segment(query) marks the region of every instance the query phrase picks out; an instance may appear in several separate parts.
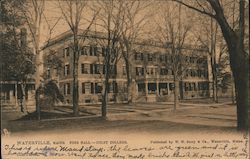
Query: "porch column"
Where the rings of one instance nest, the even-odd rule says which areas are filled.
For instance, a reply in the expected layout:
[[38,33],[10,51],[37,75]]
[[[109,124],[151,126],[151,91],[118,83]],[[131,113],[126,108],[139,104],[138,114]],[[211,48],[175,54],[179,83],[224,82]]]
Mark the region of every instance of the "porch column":
[[146,79],[145,84],[145,94],[146,100],[147,102],[148,92],[148,81]]
[[157,91],[156,90],[156,95],[159,96],[159,90],[160,92],[159,87],[159,81],[157,79],[156,83]]
[[167,84],[167,90],[169,96],[170,94],[170,83],[166,82]]

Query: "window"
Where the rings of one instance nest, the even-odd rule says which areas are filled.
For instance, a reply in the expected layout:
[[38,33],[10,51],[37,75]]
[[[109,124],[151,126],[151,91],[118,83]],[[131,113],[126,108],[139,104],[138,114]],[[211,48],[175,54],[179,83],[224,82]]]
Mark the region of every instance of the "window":
[[165,68],[161,68],[160,71],[160,75],[167,75],[168,73],[168,69]]
[[148,93],[150,94],[151,93],[155,93],[157,89],[156,84],[157,83],[148,83]]
[[118,91],[117,84],[114,80],[113,82],[109,83],[109,87],[108,92],[111,93],[117,93]]
[[208,90],[209,88],[209,83],[205,82],[199,82],[198,85],[198,89],[201,90]]
[[191,73],[191,77],[195,77],[196,75],[196,71],[191,69],[190,71]]
[[95,93],[102,93],[102,84],[100,83],[95,83]]
[[192,83],[192,90],[195,91],[197,90],[196,83]]
[[192,83],[188,83],[188,90],[191,91],[192,91]]
[[153,61],[155,59],[155,55],[151,53],[149,53],[148,56],[148,61]]
[[150,75],[155,75],[155,68],[147,68],[147,74]]
[[160,55],[159,57],[159,61],[162,62],[167,62],[168,60],[168,56],[166,55]]
[[184,84],[185,90],[186,91],[197,91],[195,90],[200,89],[201,85],[201,83],[198,83],[198,88],[196,84],[197,83],[186,83]]
[[83,46],[80,51],[80,54],[83,55],[88,55],[88,47],[87,46]]
[[164,62],[165,60],[165,55],[160,55],[159,59],[161,61],[159,62]]
[[84,74],[89,74],[90,72],[90,64],[81,64],[81,73]]
[[134,56],[135,56],[135,60],[139,60],[143,61],[143,57],[144,59],[143,54],[144,53],[135,53]]
[[90,46],[90,51],[89,49],[90,55],[91,56],[97,56],[97,52],[98,50],[97,46]]
[[94,92],[94,83],[86,82],[84,83],[82,83],[82,93],[85,94],[93,94]]
[[66,64],[64,68],[64,75],[66,76],[70,74],[70,68],[69,64]]
[[143,76],[144,74],[144,68],[142,67],[136,67],[136,75],[139,76]]
[[96,74],[100,74],[100,69],[101,65],[97,64],[94,64],[94,73]]
[[160,95],[167,95],[168,93],[168,87],[167,83],[159,83],[159,91]]
[[69,95],[70,93],[70,83],[66,83],[65,85],[64,83],[64,95]]
[[200,77],[201,77],[202,73],[202,70],[198,69],[197,72],[197,76]]
[[174,90],[174,83],[169,83],[169,88],[171,91]]
[[138,92],[145,92],[145,83],[139,83],[138,86]]
[[63,49],[64,57],[68,57],[69,55],[69,47]]

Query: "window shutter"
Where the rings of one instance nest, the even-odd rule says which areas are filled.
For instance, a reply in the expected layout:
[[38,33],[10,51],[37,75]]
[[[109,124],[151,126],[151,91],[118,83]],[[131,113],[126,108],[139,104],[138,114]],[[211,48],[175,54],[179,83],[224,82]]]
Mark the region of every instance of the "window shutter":
[[64,91],[64,95],[66,95],[66,84],[62,85],[65,87],[63,87]]
[[105,67],[107,66],[103,65],[103,74],[105,74],[106,70],[105,72]]
[[93,64],[90,64],[90,74],[93,74]]
[[95,84],[91,83],[91,94],[94,94],[94,85]]
[[82,83],[82,94],[85,94],[85,83]]
[[81,64],[81,73],[84,74],[84,64]]

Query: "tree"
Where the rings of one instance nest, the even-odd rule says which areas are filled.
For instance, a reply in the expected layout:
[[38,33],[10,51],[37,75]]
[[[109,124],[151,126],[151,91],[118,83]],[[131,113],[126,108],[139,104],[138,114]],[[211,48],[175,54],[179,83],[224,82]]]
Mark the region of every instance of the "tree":
[[237,125],[238,129],[247,129],[249,125],[249,121],[248,117],[249,113],[248,99],[249,99],[248,93],[249,87],[249,54],[246,49],[244,42],[248,41],[245,35],[245,10],[246,4],[245,0],[240,0],[238,3],[239,11],[238,18],[239,16],[238,27],[239,28],[235,29],[230,24],[230,22],[224,11],[221,1],[217,0],[206,0],[202,2],[196,0],[194,5],[180,0],[173,0],[176,2],[200,13],[204,15],[210,16],[210,17],[215,19],[219,25],[221,29],[224,38],[226,42],[229,54],[230,62],[231,69],[234,77],[236,91],[237,111]]
[[[63,102],[64,100],[64,98],[59,89],[56,83],[57,82],[53,80],[49,80],[44,83],[45,84],[40,85],[36,91],[35,96],[36,102],[40,105],[44,107],[42,108],[49,108],[50,111],[54,106],[54,104],[59,101]],[[38,116],[38,120],[42,119],[41,118],[41,107],[39,107],[37,112]]]
[[16,81],[20,86],[20,96],[21,110],[22,112],[27,111],[25,99],[27,94],[26,91],[27,82],[30,82],[35,71],[35,66],[33,62],[34,57],[30,47],[28,47],[27,42],[27,32],[25,28],[25,19],[22,14],[22,10],[25,6],[24,5],[25,0],[21,3],[16,1],[1,1],[1,9],[2,13],[1,24],[2,28],[1,35],[2,42],[1,43],[1,62],[0,60],[1,68],[1,81]]
[[[173,5],[171,6],[164,7],[161,17],[163,18],[158,20],[157,24],[158,38],[159,42],[164,46],[165,50],[165,56],[167,56],[167,60],[165,62],[164,67],[170,71],[173,77],[174,85],[174,111],[179,108],[180,88],[180,83],[182,79],[186,77],[186,73],[190,68],[192,64],[189,60],[191,58],[197,58],[196,55],[195,48],[190,48],[196,45],[187,44],[187,39],[190,33],[191,25],[185,21],[181,21],[181,17],[180,13],[181,9],[180,6],[175,6]],[[180,14],[176,14],[177,11]],[[182,25],[179,24],[182,23]]]
[[221,37],[218,31],[218,25],[219,24],[215,23],[215,20],[209,17],[206,18],[198,16],[198,18],[196,18],[200,23],[200,25],[198,29],[193,32],[195,32],[194,34],[203,47],[204,47],[207,49],[210,60],[210,62],[208,63],[211,67],[212,77],[212,86],[213,94],[212,92],[214,102],[218,102],[217,87],[218,89],[217,78],[217,64],[218,64],[217,60],[218,50],[217,48],[219,43],[218,41],[221,41]]
[[149,13],[143,15],[143,11],[150,6],[151,6],[151,2],[150,1],[144,2],[133,0],[131,1],[125,1],[123,4],[124,15],[123,24],[121,36],[119,42],[121,48],[122,56],[125,62],[126,73],[127,81],[127,89],[128,103],[134,102],[134,97],[133,92],[135,91],[132,86],[132,82],[134,77],[132,77],[132,69],[131,71],[132,66],[131,62],[131,58],[135,49],[135,43],[138,38],[143,31],[143,29],[146,24],[148,18],[152,16],[152,13],[148,12]]
[[72,95],[73,103],[73,112],[76,117],[79,113],[79,102],[78,104],[79,99],[79,95],[78,86],[79,86],[78,81],[78,67],[80,48],[80,44],[83,43],[90,28],[93,23],[98,12],[95,13],[87,28],[83,31],[81,32],[80,28],[81,22],[85,15],[87,9],[87,5],[88,1],[86,0],[77,0],[73,1],[71,0],[68,0],[64,1],[58,1],[59,7],[62,13],[64,19],[69,27],[73,37],[73,42],[71,48],[73,51],[73,97]]
[[63,60],[56,54],[58,53],[53,50],[50,50],[48,55],[46,56],[44,60],[44,65],[48,68],[46,69],[48,70],[44,71],[43,76],[44,79],[49,80],[51,79],[51,70],[56,70],[56,72],[57,76],[59,71],[60,72],[63,67]]
[[[42,57],[40,49],[41,45],[40,36],[41,28],[42,18],[44,14],[45,4],[45,0],[32,0],[30,1],[26,1],[26,3],[24,3],[24,7],[21,10],[23,18],[24,16],[25,24],[28,28],[28,32],[32,35],[28,37],[31,39],[32,47],[35,57],[36,72],[35,73],[35,88],[38,88],[40,84],[43,65],[42,67]],[[22,2],[20,1],[19,3],[21,4]]]
[[124,13],[123,2],[119,1],[111,0],[107,0],[109,1],[97,1],[97,9],[100,9],[100,13],[97,20],[98,23],[96,25],[100,26],[104,31],[105,29],[106,35],[107,35],[105,41],[106,41],[104,44],[106,48],[106,50],[103,61],[104,69],[104,88],[102,92],[102,105],[101,109],[102,113],[102,117],[106,118],[107,112],[107,107],[110,77],[112,74],[116,74],[116,64],[119,58],[119,54],[118,53],[120,48],[119,47],[119,41],[121,37],[121,31],[123,27],[124,19]]

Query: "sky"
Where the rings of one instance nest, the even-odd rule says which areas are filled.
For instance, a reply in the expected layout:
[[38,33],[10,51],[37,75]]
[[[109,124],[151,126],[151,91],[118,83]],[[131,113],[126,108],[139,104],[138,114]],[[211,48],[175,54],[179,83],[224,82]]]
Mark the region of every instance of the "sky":
[[[43,43],[49,39],[51,37],[55,37],[55,36],[67,31],[70,29],[62,15],[61,9],[59,8],[58,1],[54,0],[49,0],[51,1],[46,1],[45,5],[45,9],[42,23],[41,32],[41,42]],[[170,5],[168,4],[162,3],[162,1],[152,1],[151,5],[145,9],[141,11],[138,17],[138,19],[139,19],[145,15],[149,15],[145,21],[146,25],[144,25],[143,29],[146,38],[153,38],[151,37],[155,35],[155,29],[157,25],[157,24],[161,18],[158,16],[162,16],[161,15],[157,13],[160,12],[160,8],[164,5]],[[80,28],[85,29],[88,25],[90,23],[84,18],[87,18],[89,22],[93,16],[93,12],[88,9],[83,13],[82,17],[85,17],[81,20],[82,22]],[[90,29],[104,30],[97,26],[97,28],[93,27]],[[92,3],[91,7],[95,6]],[[89,1],[90,4],[93,1]],[[53,28],[53,30],[52,30],[48,28]],[[185,14],[181,14],[183,15],[187,16]],[[51,30],[52,32],[49,31]]]

